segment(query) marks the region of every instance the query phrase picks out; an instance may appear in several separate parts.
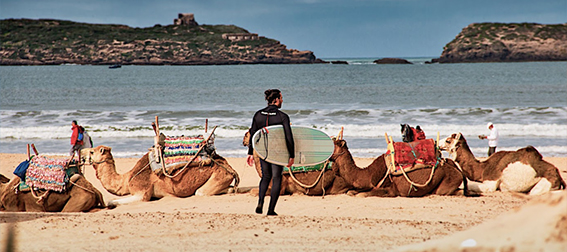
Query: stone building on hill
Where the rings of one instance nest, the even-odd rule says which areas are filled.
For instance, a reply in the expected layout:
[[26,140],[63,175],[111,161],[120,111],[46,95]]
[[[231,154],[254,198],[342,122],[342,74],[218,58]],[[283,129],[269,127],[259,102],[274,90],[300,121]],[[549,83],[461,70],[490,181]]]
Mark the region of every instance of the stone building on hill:
[[227,39],[233,41],[233,42],[236,41],[255,40],[259,40],[259,38],[258,34],[254,33],[226,33],[228,34],[223,34],[222,37],[223,39]]
[[183,25],[194,26],[198,26],[198,23],[195,21],[193,13],[179,13],[178,16],[178,18],[174,19],[173,25]]

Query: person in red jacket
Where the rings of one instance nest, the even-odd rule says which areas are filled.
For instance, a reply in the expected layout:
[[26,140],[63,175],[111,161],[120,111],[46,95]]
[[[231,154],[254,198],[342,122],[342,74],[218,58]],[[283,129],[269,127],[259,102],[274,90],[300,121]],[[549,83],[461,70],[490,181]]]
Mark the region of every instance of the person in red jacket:
[[80,134],[82,134],[81,129],[80,131],[80,126],[78,125],[76,120],[72,120],[72,133],[71,137],[70,142],[72,146],[69,153],[71,157],[70,161],[73,160],[75,152],[77,152],[79,161],[79,163],[81,159],[80,150],[83,143],[82,139],[80,139]]
[[414,137],[415,137],[414,141],[421,140],[422,140],[426,139],[424,131],[423,131],[419,125],[417,125],[414,132]]

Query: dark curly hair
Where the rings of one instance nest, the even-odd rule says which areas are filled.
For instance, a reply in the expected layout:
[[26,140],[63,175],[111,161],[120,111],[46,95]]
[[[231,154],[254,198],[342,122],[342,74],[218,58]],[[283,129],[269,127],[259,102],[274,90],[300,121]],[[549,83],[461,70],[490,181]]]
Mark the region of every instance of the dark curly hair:
[[280,97],[281,93],[281,91],[277,89],[269,89],[264,92],[265,94],[265,98],[267,102],[268,100],[268,104],[272,104],[274,100]]

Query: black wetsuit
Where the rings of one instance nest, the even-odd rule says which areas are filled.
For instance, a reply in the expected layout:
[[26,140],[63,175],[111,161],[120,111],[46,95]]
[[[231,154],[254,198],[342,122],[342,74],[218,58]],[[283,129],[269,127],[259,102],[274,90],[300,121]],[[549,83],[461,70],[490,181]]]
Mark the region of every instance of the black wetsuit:
[[[280,111],[276,105],[268,105],[267,107],[256,112],[254,116],[250,130],[249,148],[248,153],[249,155],[253,155],[252,141],[252,136],[263,127],[275,125],[283,125],[286,138],[286,143],[290,158],[294,158],[294,143],[290,123],[289,116],[283,112]],[[280,194],[282,178],[283,166],[270,163],[261,159],[262,177],[259,186],[259,197],[258,206],[256,210],[257,213],[262,213],[262,209],[265,197],[270,181],[273,178],[272,188],[270,196],[270,202],[268,210],[268,214],[275,214],[275,207]]]

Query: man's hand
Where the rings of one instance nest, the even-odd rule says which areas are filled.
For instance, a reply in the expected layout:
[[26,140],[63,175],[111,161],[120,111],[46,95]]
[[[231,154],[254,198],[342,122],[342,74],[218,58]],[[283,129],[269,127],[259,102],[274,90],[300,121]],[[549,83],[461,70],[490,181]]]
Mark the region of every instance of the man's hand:
[[248,155],[246,161],[247,165],[249,166],[253,166],[254,164],[254,159],[253,155]]
[[289,169],[294,163],[294,158],[290,158],[287,166]]

